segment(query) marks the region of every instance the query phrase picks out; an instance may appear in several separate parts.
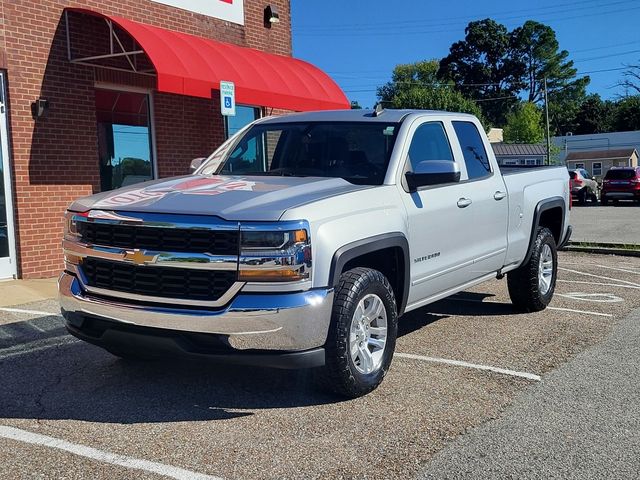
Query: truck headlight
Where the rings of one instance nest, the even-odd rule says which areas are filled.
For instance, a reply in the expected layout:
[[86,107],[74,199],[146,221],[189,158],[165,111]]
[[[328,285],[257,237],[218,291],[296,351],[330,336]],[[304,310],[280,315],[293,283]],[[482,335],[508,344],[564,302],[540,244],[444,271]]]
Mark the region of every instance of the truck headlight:
[[75,218],[79,214],[75,212],[66,211],[64,216],[65,220],[64,225],[64,239],[75,240],[80,236]]
[[249,282],[293,282],[311,279],[311,246],[308,231],[305,227],[292,230],[272,230],[241,225],[241,237],[240,256],[238,280]]

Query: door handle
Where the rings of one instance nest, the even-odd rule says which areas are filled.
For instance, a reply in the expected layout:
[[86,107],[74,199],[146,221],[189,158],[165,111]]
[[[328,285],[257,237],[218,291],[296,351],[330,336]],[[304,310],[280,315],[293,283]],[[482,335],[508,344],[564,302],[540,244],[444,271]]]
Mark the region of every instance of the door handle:
[[472,200],[470,199],[464,198],[460,198],[457,203],[457,206],[460,208],[465,208],[472,204]]
[[496,191],[494,195],[494,199],[498,201],[503,199],[507,196],[506,192],[498,191]]

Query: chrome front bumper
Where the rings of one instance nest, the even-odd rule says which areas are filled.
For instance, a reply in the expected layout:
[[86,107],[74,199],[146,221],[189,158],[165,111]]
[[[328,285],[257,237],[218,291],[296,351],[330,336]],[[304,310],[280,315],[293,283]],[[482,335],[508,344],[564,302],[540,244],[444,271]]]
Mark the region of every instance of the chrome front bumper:
[[331,316],[333,289],[319,289],[296,293],[268,294],[238,294],[227,307],[220,310],[200,310],[160,306],[138,305],[92,295],[84,291],[76,277],[66,272],[59,279],[59,302],[64,312],[100,318],[137,326],[198,333],[218,334],[226,336],[231,347],[238,350],[302,351],[322,346],[326,341]]

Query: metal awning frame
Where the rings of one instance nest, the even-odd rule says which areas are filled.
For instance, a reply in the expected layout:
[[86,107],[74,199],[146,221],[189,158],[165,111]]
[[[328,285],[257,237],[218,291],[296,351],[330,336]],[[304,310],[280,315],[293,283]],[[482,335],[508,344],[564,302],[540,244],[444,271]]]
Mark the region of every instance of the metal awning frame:
[[[76,64],[103,68],[112,70],[129,72],[153,77],[157,76],[154,70],[139,70],[137,67],[137,56],[141,54],[145,54],[145,50],[135,48],[137,44],[133,38],[134,47],[133,51],[127,51],[114,28],[113,23],[110,19],[106,18],[104,20],[109,29],[110,47],[110,52],[106,54],[79,58],[73,58],[69,25],[68,11],[65,10],[64,14],[65,18],[67,49],[68,58],[69,62]],[[98,63],[91,63],[100,60],[114,58],[119,58],[124,56],[132,69],[121,68],[108,65],[102,65]],[[116,51],[116,43],[119,48],[120,51]]]

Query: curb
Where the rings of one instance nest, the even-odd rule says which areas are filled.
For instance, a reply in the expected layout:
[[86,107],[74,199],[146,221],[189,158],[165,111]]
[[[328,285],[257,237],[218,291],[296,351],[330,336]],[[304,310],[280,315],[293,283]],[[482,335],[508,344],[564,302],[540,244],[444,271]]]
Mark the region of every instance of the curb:
[[632,257],[640,257],[640,245],[635,244],[629,245],[607,243],[579,242],[569,242],[569,244],[560,250],[567,251],[609,255],[614,255]]

